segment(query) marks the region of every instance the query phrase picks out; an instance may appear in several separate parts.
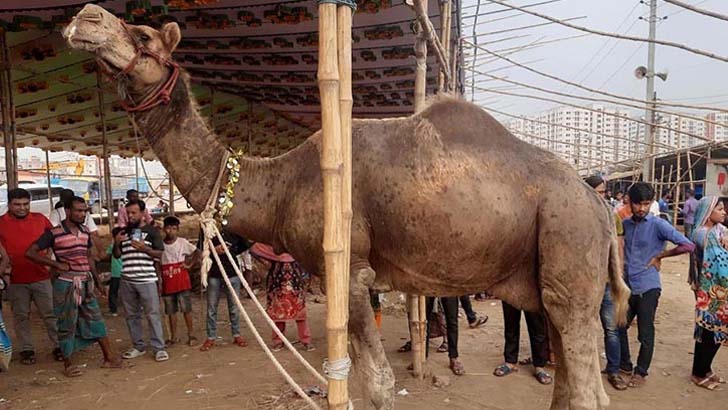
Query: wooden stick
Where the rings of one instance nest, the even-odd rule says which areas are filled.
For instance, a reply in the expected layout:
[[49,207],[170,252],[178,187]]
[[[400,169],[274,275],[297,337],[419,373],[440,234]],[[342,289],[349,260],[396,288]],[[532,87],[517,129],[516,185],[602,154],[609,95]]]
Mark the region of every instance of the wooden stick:
[[[451,59],[451,49],[452,1],[450,0],[446,0],[441,3],[441,13],[442,25],[440,35],[443,48],[443,53],[446,61],[449,67]],[[446,82],[444,74],[441,69],[438,78],[438,91],[450,91],[450,82]]]
[[[424,379],[424,367],[426,352],[425,344],[426,340],[425,330],[427,317],[425,305],[425,298],[411,295],[409,297],[412,314],[410,318],[410,329],[411,333],[413,372],[414,376],[420,380]],[[427,66],[426,62],[427,56],[427,44],[428,36],[425,29],[421,29],[425,23],[420,19],[418,22],[419,27],[414,45],[416,64],[414,98],[414,109],[415,113],[420,112],[425,107]],[[427,2],[421,2],[417,8],[419,14],[427,15]]]
[[[114,217],[113,194],[111,183],[111,174],[109,162],[108,134],[106,128],[106,120],[104,108],[105,106],[100,67],[97,67],[97,85],[99,117],[101,121],[102,131],[102,147],[104,180],[104,192],[99,194],[106,197],[109,232],[110,234],[115,224]],[[137,184],[138,182],[138,174],[137,176]]]
[[47,191],[49,203],[49,217],[54,209],[53,198],[51,186],[50,165],[49,152],[46,148],[45,152],[46,168],[46,173]]
[[431,22],[428,15],[426,1],[422,0],[414,0],[414,7],[420,26],[421,31],[423,31],[427,38],[433,46],[441,71],[445,78],[446,83],[450,81],[450,71],[441,42],[435,33],[434,27]]
[[[348,272],[345,254],[346,247],[345,242],[342,196],[343,176],[343,150],[341,132],[337,30],[337,4],[323,3],[318,5],[319,13],[319,48],[318,81],[321,103],[322,144],[321,161],[323,188],[324,223],[323,244],[325,263],[327,302],[327,318],[326,322],[328,346],[327,352],[330,363],[340,361],[348,358],[348,337],[347,330],[349,295]],[[329,377],[328,388],[328,399],[329,409],[344,410],[348,405],[348,380]]]
[[673,203],[674,203],[673,210],[673,226],[677,226],[678,208],[679,208],[680,198],[681,166],[681,153],[678,149],[677,153],[677,174],[676,178],[677,180],[675,186],[675,193]]
[[692,162],[691,156],[693,152],[689,151],[687,153],[687,162],[689,173],[689,183],[690,189],[694,191],[695,187],[694,182],[694,178]]
[[[658,191],[657,195],[659,199],[660,198],[662,193],[662,183],[664,179],[664,174],[665,168],[664,170],[664,165],[661,166],[661,171],[660,182],[658,185]],[[654,163],[653,165],[653,171],[654,169]]]

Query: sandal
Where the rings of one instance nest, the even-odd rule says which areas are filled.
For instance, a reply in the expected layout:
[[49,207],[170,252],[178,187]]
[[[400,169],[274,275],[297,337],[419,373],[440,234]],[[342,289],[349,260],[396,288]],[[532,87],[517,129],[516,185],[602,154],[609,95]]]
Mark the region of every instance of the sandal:
[[607,377],[608,382],[612,385],[613,388],[619,391],[627,390],[628,386],[628,385],[626,381],[618,374],[609,374]]
[[309,344],[304,343],[303,345],[302,343],[302,349],[307,352],[311,352],[316,350],[316,348],[313,344],[307,343]]
[[20,352],[21,362],[21,363],[25,365],[32,365],[36,363],[35,355],[34,351],[24,351]]
[[638,388],[644,386],[646,382],[646,377],[638,374],[634,374],[631,378],[628,384],[629,388]]
[[284,349],[284,345],[282,342],[278,342],[273,345],[271,349],[274,352],[278,352]]
[[455,359],[450,359],[450,366],[449,364],[450,369],[455,375],[460,376],[464,374],[465,374],[464,366],[463,365],[459,360]]
[[165,343],[167,346],[171,346],[175,344],[180,342],[180,340],[178,337],[174,337],[176,338],[169,339],[165,341]]
[[398,352],[401,353],[410,352],[412,349],[411,341],[408,341],[398,349]]
[[519,369],[506,363],[503,364],[495,368],[493,374],[498,377],[503,377],[508,375],[512,373],[518,372]]
[[535,377],[540,384],[545,385],[549,385],[553,383],[553,379],[551,375],[547,372],[544,370],[539,370],[535,373]]
[[716,374],[712,372],[708,373],[706,376],[707,378],[708,376],[711,380],[720,384],[725,384],[727,383],[726,380]]
[[158,362],[163,362],[169,360],[169,356],[167,352],[163,350],[159,350],[161,351],[157,351],[155,355],[155,361]]
[[247,343],[245,339],[241,336],[235,336],[233,340],[233,343],[239,347],[246,347],[247,345]]
[[52,351],[52,355],[53,355],[55,361],[61,362],[64,361],[64,357],[62,352],[60,348],[58,347]]
[[487,315],[485,316],[478,316],[476,320],[472,323],[469,323],[470,330],[471,329],[475,329],[480,327],[486,324],[489,318]]
[[209,351],[211,349],[215,346],[215,340],[213,339],[209,339],[208,337],[202,345],[199,350],[205,352],[205,351]]
[[714,380],[710,377],[708,376],[702,379],[702,380],[697,378],[693,375],[691,378],[694,384],[698,386],[706,389],[712,391],[716,390],[719,386],[719,382]]
[[64,375],[67,377],[71,378],[80,376],[84,373],[83,372],[79,366],[75,365],[71,365],[67,367],[66,367],[64,371]]
[[443,353],[448,352],[448,346],[447,342],[442,342],[442,344],[437,348],[437,352],[439,353]]
[[198,341],[196,337],[191,335],[188,335],[188,340],[187,342],[188,346],[194,346]]

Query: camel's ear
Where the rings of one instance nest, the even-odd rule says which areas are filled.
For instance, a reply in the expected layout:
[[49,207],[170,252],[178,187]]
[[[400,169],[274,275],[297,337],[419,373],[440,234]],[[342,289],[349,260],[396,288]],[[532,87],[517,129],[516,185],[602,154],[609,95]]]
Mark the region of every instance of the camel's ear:
[[175,50],[181,39],[181,32],[178,24],[174,22],[170,22],[163,25],[161,32],[162,38],[167,49],[171,53]]

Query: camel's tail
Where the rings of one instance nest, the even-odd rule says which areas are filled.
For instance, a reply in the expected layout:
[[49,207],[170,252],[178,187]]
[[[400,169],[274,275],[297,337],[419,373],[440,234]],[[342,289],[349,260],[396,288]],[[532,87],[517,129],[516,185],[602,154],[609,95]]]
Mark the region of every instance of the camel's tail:
[[613,233],[611,236],[609,255],[609,279],[611,296],[614,308],[614,313],[617,326],[621,327],[626,325],[628,302],[631,292],[624,280],[623,273],[623,262],[620,254],[617,236]]

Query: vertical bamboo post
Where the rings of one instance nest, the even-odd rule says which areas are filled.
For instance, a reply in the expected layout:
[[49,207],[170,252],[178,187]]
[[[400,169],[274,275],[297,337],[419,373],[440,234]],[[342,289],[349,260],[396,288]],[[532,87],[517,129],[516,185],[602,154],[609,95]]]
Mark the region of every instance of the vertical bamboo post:
[[[426,302],[424,296],[410,296],[410,330],[412,341],[412,349],[413,371],[415,378],[424,379],[424,366],[426,355],[426,333],[425,335],[427,316],[426,307]],[[425,108],[426,91],[427,61],[427,43],[428,39],[426,31],[422,24],[418,21],[417,27],[418,29],[414,47],[416,63],[414,99],[414,110],[416,114]],[[428,13],[428,1],[423,1],[419,11],[426,16]]]
[[[657,185],[656,189],[658,197],[658,200],[660,196],[661,198],[662,191],[662,187],[664,182],[664,178],[665,168],[663,164],[661,167],[661,173],[659,185]],[[653,165],[653,170],[654,168],[654,163]]]
[[176,216],[175,207],[174,183],[173,175],[172,177],[171,172],[168,176],[169,194],[169,215]]
[[694,191],[695,187],[694,184],[694,180],[693,167],[691,157],[692,153],[689,149],[686,154],[687,160],[687,164],[689,171],[689,183],[690,189]]
[[[345,360],[348,356],[347,324],[348,320],[349,278],[349,268],[346,264],[347,237],[344,231],[343,199],[344,159],[344,149],[342,145],[340,105],[337,30],[337,4],[321,3],[317,6],[319,10],[319,49],[318,80],[321,102],[322,143],[321,166],[323,181],[324,228],[323,239],[323,246],[325,261],[327,300],[327,319],[328,361],[339,362]],[[333,377],[328,374],[328,399],[329,409],[344,410],[348,405],[348,381],[346,377]]]
[[2,106],[2,123],[6,168],[6,181],[8,190],[18,187],[17,166],[17,150],[15,144],[15,116],[13,100],[12,81],[10,67],[11,67],[5,30],[0,28],[0,48],[0,56],[2,56],[2,71],[0,75],[0,98]]
[[678,149],[677,154],[677,178],[675,188],[675,192],[673,200],[673,220],[672,222],[673,226],[677,226],[678,212],[680,200],[680,185],[682,180],[681,169],[681,153]]
[[[103,195],[106,197],[107,209],[107,222],[109,226],[109,233],[110,235],[114,225],[114,215],[113,196],[111,182],[111,174],[109,160],[108,135],[107,137],[104,96],[100,68],[97,66],[96,74],[97,76],[97,88],[98,98],[99,116],[102,127],[102,145],[104,185],[103,193],[100,192],[100,196]],[[137,176],[137,185],[138,183],[138,174]]]
[[142,156],[141,152],[139,152],[135,158],[135,188],[138,192],[139,190],[139,156]]
[[247,122],[246,126],[247,130],[247,155],[250,156],[252,151],[252,128],[251,130],[252,122],[252,104],[250,100],[246,100],[247,104]]
[[50,166],[49,156],[49,152],[46,148],[45,153],[46,169],[47,189],[49,204],[49,216],[53,212],[54,208],[51,185]]
[[[445,61],[449,64],[451,60],[451,51],[452,15],[452,0],[445,0],[441,2],[441,31],[440,36],[444,54]],[[440,92],[445,91],[445,92],[450,91],[450,82],[446,82],[443,70],[440,70],[438,77],[438,89]],[[454,70],[451,70],[451,76],[454,76]]]
[[667,183],[663,182],[662,181],[660,192],[660,197],[657,199],[660,199],[665,191],[669,192],[672,184],[673,164],[670,164],[669,171],[668,179]]

